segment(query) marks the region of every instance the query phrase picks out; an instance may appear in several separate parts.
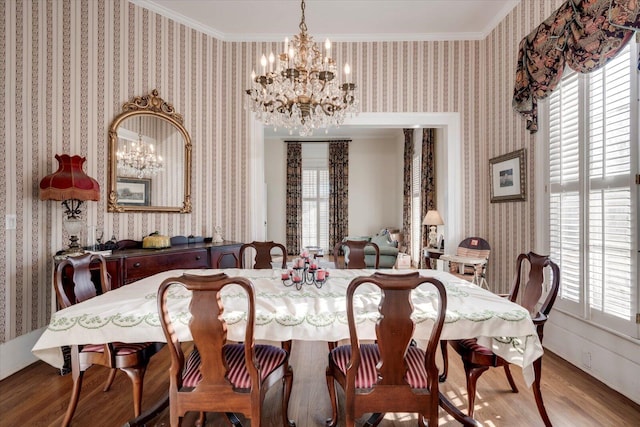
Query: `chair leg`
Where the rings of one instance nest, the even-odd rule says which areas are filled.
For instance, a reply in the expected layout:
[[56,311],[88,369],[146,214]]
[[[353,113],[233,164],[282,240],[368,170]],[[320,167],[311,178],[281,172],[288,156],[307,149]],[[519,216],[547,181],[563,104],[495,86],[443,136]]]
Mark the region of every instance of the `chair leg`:
[[206,414],[205,412],[201,412],[200,411],[198,420],[196,422],[196,427],[205,427],[206,423]]
[[366,421],[363,426],[366,427],[375,427],[379,425],[384,418],[385,413],[373,413]]
[[519,391],[516,385],[511,372],[510,370],[510,366],[507,364],[508,365],[504,365],[504,370],[511,388],[514,393],[518,393]]
[[448,352],[447,341],[445,340],[441,340],[440,343],[441,350],[443,361],[443,373],[439,375],[439,382],[445,382],[448,374]]
[[465,364],[465,369],[467,380],[468,406],[468,413],[469,417],[473,417],[474,411],[476,388],[477,381],[484,372],[490,368],[487,366],[476,366],[469,364]]
[[225,413],[226,417],[230,424],[231,425],[234,427],[242,427],[242,423],[241,422],[235,413]]
[[283,426],[288,427],[295,427],[295,422],[289,419],[288,413],[289,403],[292,388],[293,378],[293,373],[292,368],[288,365],[286,373],[282,380],[283,382],[283,397],[282,406]]
[[182,424],[182,418],[178,413],[176,409],[172,408],[170,408],[170,426],[173,427],[180,427]]
[[115,378],[117,372],[117,368],[111,368],[107,380],[103,389],[103,392],[107,392],[110,388]]
[[131,379],[133,391],[134,415],[136,417],[140,416],[141,410],[141,404],[143,388],[143,381],[146,370],[146,364],[145,366],[134,368],[121,368],[129,377]]
[[73,416],[79,400],[79,396],[81,390],[84,371],[79,371],[79,369],[73,369],[72,372],[73,381],[73,385],[71,397],[62,425],[64,427],[69,426]]
[[348,427],[355,427],[355,420],[354,415],[347,410],[346,413],[345,418],[345,426]]
[[332,414],[331,418],[327,419],[325,423],[327,427],[335,427],[337,424],[338,409],[337,408],[337,399],[335,385],[335,380],[333,376],[330,372],[330,368],[327,366],[326,374],[326,378],[328,390],[332,408]]
[[261,422],[261,404],[255,405],[252,404],[251,411],[251,415],[250,422],[251,420],[251,425],[254,426],[260,427],[262,425]]
[[533,386],[533,390],[537,406],[542,419],[546,427],[552,427],[552,424],[550,420],[546,411],[542,397],[541,390],[541,370],[542,356],[533,363],[535,377]]

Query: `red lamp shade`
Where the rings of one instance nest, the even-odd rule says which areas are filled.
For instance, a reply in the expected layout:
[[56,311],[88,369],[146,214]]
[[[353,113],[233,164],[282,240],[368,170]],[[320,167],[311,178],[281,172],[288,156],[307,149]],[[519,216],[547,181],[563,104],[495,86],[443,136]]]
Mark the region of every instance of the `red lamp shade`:
[[100,198],[100,188],[98,182],[84,173],[83,165],[87,158],[76,155],[72,156],[65,154],[55,156],[59,163],[59,166],[57,171],[43,178],[40,182],[40,200],[76,200],[85,201],[89,200],[98,201]]

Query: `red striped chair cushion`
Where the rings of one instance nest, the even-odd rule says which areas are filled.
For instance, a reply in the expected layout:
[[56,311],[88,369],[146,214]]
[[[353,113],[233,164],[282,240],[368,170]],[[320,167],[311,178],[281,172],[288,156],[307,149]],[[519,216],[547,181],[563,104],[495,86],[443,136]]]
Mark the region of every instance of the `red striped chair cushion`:
[[[370,389],[377,381],[377,374],[376,367],[380,358],[377,344],[364,344],[360,346],[361,350],[361,363],[356,376],[355,387],[361,389]],[[425,355],[424,351],[414,346],[410,346],[405,357],[408,367],[405,379],[412,388],[427,388],[428,386],[426,370],[424,366]],[[351,355],[351,345],[345,345],[336,348],[330,353],[333,361],[345,375]]]
[[456,346],[462,349],[463,351],[479,353],[485,355],[491,355],[494,353],[490,349],[486,347],[479,344],[475,338],[465,339],[455,341]]
[[[116,355],[126,355],[135,353],[140,351],[154,344],[150,342],[144,343],[128,343],[114,342],[112,344],[114,348]],[[98,344],[96,345],[86,345],[82,347],[82,352],[87,352],[104,353],[104,344]]]
[[480,345],[474,337],[470,339],[466,339],[449,341],[451,345],[464,359],[476,364],[482,365],[499,366],[506,363],[504,360],[492,352],[490,348]]
[[[224,345],[224,353],[225,359],[229,368],[227,376],[232,385],[238,389],[250,389],[251,385],[251,380],[245,364],[244,353],[244,345],[240,344]],[[261,381],[265,379],[268,375],[281,366],[285,362],[287,355],[286,351],[280,348],[269,345],[255,345],[255,352],[258,366],[260,367]],[[183,387],[194,387],[201,381],[202,377],[199,369],[201,361],[199,351],[195,348],[188,358],[183,373]]]

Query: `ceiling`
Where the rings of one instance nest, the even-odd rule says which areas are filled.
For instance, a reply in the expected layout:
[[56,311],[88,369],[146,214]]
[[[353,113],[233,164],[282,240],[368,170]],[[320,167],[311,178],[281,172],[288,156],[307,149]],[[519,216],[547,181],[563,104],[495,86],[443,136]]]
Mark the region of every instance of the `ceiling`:
[[[333,41],[406,41],[429,40],[482,40],[521,0],[306,0],[305,19],[309,34],[316,40],[323,40],[328,37]],[[301,14],[301,4],[299,0],[129,0],[133,3],[153,11],[224,41],[281,41],[298,33]]]

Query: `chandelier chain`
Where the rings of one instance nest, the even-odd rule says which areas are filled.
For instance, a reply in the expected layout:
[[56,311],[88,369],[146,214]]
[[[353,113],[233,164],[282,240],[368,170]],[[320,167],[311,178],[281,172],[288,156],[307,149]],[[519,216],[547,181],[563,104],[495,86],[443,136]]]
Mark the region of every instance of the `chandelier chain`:
[[302,33],[305,34],[306,34],[307,30],[307,28],[305,20],[305,1],[303,0],[301,2],[301,21],[299,27]]

